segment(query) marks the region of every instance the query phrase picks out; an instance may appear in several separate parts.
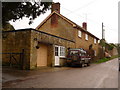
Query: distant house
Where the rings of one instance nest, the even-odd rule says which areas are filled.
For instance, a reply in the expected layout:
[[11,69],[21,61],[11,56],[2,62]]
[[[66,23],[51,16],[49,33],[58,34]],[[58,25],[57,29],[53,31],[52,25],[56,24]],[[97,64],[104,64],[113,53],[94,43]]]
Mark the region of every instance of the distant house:
[[[23,48],[24,50],[24,59],[22,62],[23,69],[32,69],[37,67],[46,66],[64,66],[65,64],[65,59],[68,48],[82,48],[88,51],[89,51],[90,46],[92,45],[92,49],[94,50],[94,56],[98,57],[98,42],[99,38],[98,38],[89,32],[87,30],[87,23],[84,22],[82,27],[78,25],[72,21],[60,14],[60,3],[54,3],[52,6],[52,10],[51,14],[36,27],[36,29],[27,29],[15,31],[9,31],[3,32],[4,39],[3,40],[3,52],[16,52],[14,53],[21,52]],[[6,55],[3,54],[3,62],[8,62],[9,60],[10,59],[6,60]],[[20,59],[17,61],[20,62]],[[17,57],[16,57],[17,59],[19,58]]]

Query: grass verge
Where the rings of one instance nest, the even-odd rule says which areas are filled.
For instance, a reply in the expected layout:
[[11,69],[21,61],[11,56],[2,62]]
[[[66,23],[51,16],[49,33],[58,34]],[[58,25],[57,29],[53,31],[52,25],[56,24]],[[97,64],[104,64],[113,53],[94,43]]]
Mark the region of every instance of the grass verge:
[[110,57],[112,58],[104,58],[100,59],[95,62],[97,64],[105,62],[111,60],[115,58],[118,58],[118,55],[114,56]]

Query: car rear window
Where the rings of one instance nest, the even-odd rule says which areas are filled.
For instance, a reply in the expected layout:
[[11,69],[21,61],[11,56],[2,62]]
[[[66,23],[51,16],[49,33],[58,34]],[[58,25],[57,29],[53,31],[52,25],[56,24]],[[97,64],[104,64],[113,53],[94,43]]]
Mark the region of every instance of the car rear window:
[[75,51],[71,51],[70,50],[69,55],[78,55],[78,51],[73,50]]

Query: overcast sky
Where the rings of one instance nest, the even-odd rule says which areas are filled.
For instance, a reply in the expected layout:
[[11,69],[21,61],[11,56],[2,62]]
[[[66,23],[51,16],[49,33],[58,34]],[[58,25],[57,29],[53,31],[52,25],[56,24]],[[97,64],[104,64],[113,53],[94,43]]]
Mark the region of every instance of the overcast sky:
[[[81,26],[82,26],[82,22],[87,22],[87,30],[96,36],[101,39],[102,35],[102,23],[103,21],[105,28],[104,26],[105,32],[105,38],[108,43],[117,43],[118,41],[118,3],[120,0],[52,0],[55,2],[60,2],[61,6],[61,8],[60,13],[74,22]],[[17,20],[15,23],[11,22],[11,23],[15,28],[16,29],[32,28],[36,28],[51,12],[52,11],[48,11],[46,14],[42,15],[34,20],[34,23],[32,25],[28,25],[29,20],[25,18],[22,19],[24,20]]]

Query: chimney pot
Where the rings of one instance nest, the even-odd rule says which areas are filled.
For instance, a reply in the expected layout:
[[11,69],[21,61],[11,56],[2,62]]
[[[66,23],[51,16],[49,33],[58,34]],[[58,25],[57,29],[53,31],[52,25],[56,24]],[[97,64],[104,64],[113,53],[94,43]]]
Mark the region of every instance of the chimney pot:
[[60,3],[58,1],[57,3],[53,3],[52,5],[52,9],[51,12],[56,11],[58,13],[60,13]]
[[86,31],[87,29],[87,23],[85,22],[83,22],[82,26]]

